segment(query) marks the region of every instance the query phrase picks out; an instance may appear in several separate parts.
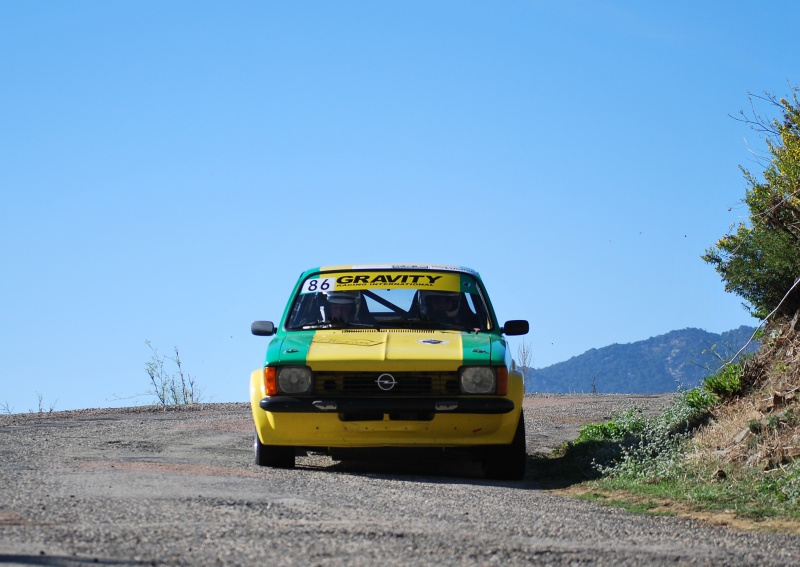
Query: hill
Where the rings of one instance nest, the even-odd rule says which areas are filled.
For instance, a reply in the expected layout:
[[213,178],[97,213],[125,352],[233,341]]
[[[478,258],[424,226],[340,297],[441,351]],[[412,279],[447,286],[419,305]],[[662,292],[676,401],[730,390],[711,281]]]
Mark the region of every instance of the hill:
[[[737,329],[717,334],[694,328],[683,329],[630,344],[615,344],[597,349],[592,349],[567,361],[539,369],[531,369],[526,380],[526,393],[631,393],[643,394],[673,392],[680,386],[690,388],[698,385],[701,380],[719,368],[723,361],[729,360],[753,335],[755,328],[742,326]],[[751,343],[747,350],[752,353],[757,347],[757,343]]]

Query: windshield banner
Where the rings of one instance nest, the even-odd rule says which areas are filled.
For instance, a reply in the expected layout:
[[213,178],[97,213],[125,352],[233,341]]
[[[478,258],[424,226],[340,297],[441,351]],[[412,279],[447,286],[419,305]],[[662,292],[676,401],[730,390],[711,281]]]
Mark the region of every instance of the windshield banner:
[[438,273],[434,272],[392,271],[380,272],[370,271],[363,272],[324,273],[306,280],[303,285],[300,293],[311,293],[366,289],[432,289],[446,291],[462,291],[462,274]]

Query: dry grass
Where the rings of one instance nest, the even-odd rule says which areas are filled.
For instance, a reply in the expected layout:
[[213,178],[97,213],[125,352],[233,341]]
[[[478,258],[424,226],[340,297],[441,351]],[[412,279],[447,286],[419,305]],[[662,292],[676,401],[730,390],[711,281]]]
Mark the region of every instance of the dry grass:
[[749,387],[746,394],[715,408],[712,422],[699,430],[695,436],[695,459],[720,462],[752,469],[767,470],[785,465],[800,456],[800,331],[800,324],[796,315],[793,320],[779,322],[768,326],[761,340],[763,346],[745,366],[744,381]]

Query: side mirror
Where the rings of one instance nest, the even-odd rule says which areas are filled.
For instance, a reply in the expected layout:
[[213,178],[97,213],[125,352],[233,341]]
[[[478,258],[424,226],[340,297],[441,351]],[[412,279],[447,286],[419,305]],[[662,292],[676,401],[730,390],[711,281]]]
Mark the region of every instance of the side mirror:
[[529,324],[527,320],[510,320],[506,321],[501,330],[504,334],[511,336],[512,335],[526,335],[529,331]]
[[270,321],[254,321],[251,325],[251,331],[253,335],[260,336],[272,336],[275,332],[275,325]]

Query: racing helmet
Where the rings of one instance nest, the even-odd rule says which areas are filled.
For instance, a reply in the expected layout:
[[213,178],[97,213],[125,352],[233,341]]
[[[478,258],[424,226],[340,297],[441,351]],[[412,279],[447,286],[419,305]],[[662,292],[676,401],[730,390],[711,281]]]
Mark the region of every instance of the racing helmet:
[[[424,315],[429,315],[433,312],[441,312],[452,318],[458,316],[460,308],[461,294],[457,292],[434,290],[422,290],[419,292],[420,312]],[[437,309],[432,306],[437,303],[441,304],[445,302],[446,306],[444,309]]]
[[344,291],[338,292],[334,291],[325,293],[328,304],[347,305],[352,305],[357,306],[360,301],[360,292],[356,291]]

